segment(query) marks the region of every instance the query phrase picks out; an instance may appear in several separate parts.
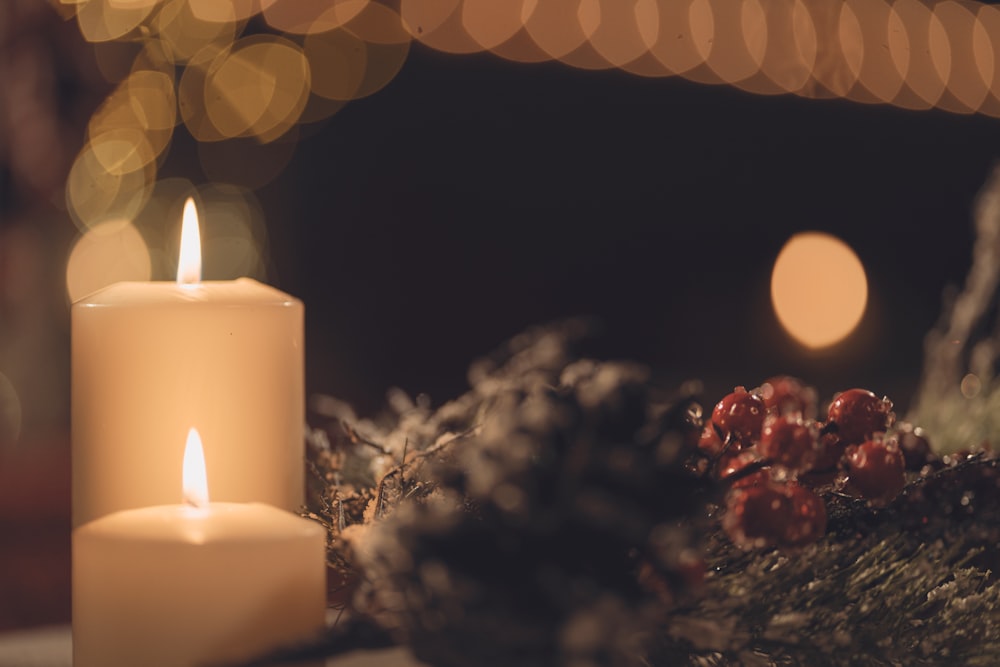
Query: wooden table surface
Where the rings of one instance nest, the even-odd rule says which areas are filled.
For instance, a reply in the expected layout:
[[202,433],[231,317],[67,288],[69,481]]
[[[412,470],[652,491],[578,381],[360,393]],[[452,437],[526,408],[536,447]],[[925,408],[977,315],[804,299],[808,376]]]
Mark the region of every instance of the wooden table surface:
[[[69,626],[54,626],[19,631],[0,634],[0,667],[72,667],[72,645],[71,630]],[[387,650],[356,652],[337,659],[329,660],[326,667],[428,667],[414,659],[406,649],[391,649]]]
[[71,524],[70,519],[70,462],[68,434],[21,443],[14,447],[0,447],[0,632],[50,625],[67,624],[70,619]]

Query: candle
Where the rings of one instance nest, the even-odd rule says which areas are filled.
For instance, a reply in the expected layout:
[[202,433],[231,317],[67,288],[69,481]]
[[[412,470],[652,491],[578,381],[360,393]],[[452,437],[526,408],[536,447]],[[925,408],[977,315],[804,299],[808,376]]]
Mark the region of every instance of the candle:
[[189,667],[246,660],[280,646],[310,639],[323,628],[325,608],[325,532],[319,525],[265,504],[209,503],[203,460],[198,461],[201,445],[197,432],[191,429],[183,462],[184,503],[115,512],[75,529],[73,535],[73,650],[75,667]]
[[304,442],[303,305],[293,297],[250,279],[201,282],[197,219],[193,203],[189,200],[185,209],[177,282],[117,283],[74,303],[72,310],[72,425],[73,527],[118,510],[175,502],[184,435],[190,423],[197,423],[207,441],[215,443],[207,455],[213,473],[213,493],[217,500],[233,502],[263,502],[294,512],[304,501]]

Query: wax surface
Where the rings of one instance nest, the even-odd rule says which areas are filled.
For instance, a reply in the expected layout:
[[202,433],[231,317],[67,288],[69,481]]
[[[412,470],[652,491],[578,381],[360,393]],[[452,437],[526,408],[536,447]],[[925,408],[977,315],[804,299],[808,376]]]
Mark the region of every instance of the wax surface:
[[250,279],[181,286],[174,283],[118,283],[78,301],[72,308],[72,403],[73,527],[124,509],[177,503],[183,451],[188,430],[195,426],[202,435],[213,500],[236,502],[264,502],[293,512],[302,505],[304,490],[304,440],[303,305],[293,297]]
[[311,639],[323,628],[325,608],[325,530],[317,524],[264,504],[212,503],[205,511],[179,505],[151,507],[114,513],[75,529],[73,536],[73,645],[75,667],[185,667],[250,659],[278,646]]
[[208,281],[190,285],[179,285],[173,281],[150,282],[118,282],[79,300],[74,306],[89,308],[139,307],[188,304],[197,303],[228,306],[267,305],[289,306],[298,303],[296,299],[281,291],[249,278],[241,278],[231,281]]

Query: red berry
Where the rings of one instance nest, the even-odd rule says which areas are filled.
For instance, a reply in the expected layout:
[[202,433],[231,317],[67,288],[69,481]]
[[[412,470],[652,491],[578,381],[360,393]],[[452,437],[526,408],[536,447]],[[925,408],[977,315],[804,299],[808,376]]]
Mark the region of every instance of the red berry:
[[779,415],[799,414],[808,419],[815,418],[817,410],[817,395],[814,389],[806,385],[800,380],[791,376],[775,376],[765,381],[758,390],[768,412]]
[[830,405],[828,412],[828,420],[837,424],[837,433],[841,441],[848,445],[861,443],[871,438],[874,434],[886,431],[893,424],[892,402],[886,398],[879,399],[874,393],[861,389],[850,389],[839,394]]
[[763,428],[758,449],[762,457],[773,459],[775,463],[797,472],[807,470],[812,467],[817,455],[816,435],[799,417],[778,417],[767,420]]
[[[750,449],[733,455],[725,456],[719,463],[717,470],[717,475],[720,480],[725,480],[747,466],[760,460],[758,456]],[[742,488],[766,484],[771,480],[767,470],[762,469],[744,476],[732,483],[732,488]]]
[[730,494],[726,514],[723,520],[723,528],[733,543],[747,549],[779,545],[785,540],[787,528],[793,516],[793,507],[791,499],[781,490],[772,484],[736,490]]
[[905,468],[904,459],[895,440],[869,440],[850,450],[847,455],[849,482],[863,497],[881,504],[886,504],[898,495],[905,485]]
[[802,546],[816,541],[825,534],[827,522],[827,514],[825,505],[820,497],[811,491],[797,484],[789,483],[786,490],[792,505],[792,517],[786,531],[785,542],[790,546]]
[[797,480],[813,488],[833,484],[841,473],[840,464],[845,453],[846,447],[833,433],[820,434],[817,446],[817,453],[810,470],[798,475]]
[[761,398],[742,387],[737,387],[734,391],[723,398],[715,407],[712,414],[712,421],[721,431],[724,436],[732,438],[738,445],[749,446],[759,438],[763,424],[766,408]]
[[898,436],[899,446],[904,458],[906,469],[914,471],[919,471],[934,458],[930,444],[922,428],[914,427],[910,424],[903,424],[898,427]]
[[709,458],[714,458],[720,455],[724,449],[724,443],[713,425],[709,422],[703,428],[697,445],[700,451]]

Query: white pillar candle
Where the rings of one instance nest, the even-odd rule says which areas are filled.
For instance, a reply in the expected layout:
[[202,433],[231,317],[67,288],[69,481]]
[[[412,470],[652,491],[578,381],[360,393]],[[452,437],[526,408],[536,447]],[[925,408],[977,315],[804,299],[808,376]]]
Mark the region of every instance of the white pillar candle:
[[[267,503],[294,512],[304,501],[304,442],[303,305],[298,299],[246,277],[233,281],[200,282],[200,256],[186,262],[183,253],[177,282],[117,283],[75,303],[72,310],[72,407],[73,527],[118,510],[174,503],[185,432],[195,423],[208,443],[207,461],[213,471],[213,496],[219,501]],[[186,217],[193,214],[193,204],[185,209]]]
[[149,507],[112,513],[78,528],[73,532],[73,647],[75,667],[190,667],[244,660],[260,655],[277,647],[311,639],[324,627],[325,599],[325,531],[319,525],[265,504],[208,503],[207,492],[191,492],[187,482],[185,496],[191,504]]
[[149,507],[113,513],[75,529],[73,536],[73,620],[74,666],[79,667],[175,667],[205,665],[249,659],[283,644],[310,639],[323,628],[325,601],[324,537],[322,527],[266,504],[213,503],[203,510],[181,505]]

